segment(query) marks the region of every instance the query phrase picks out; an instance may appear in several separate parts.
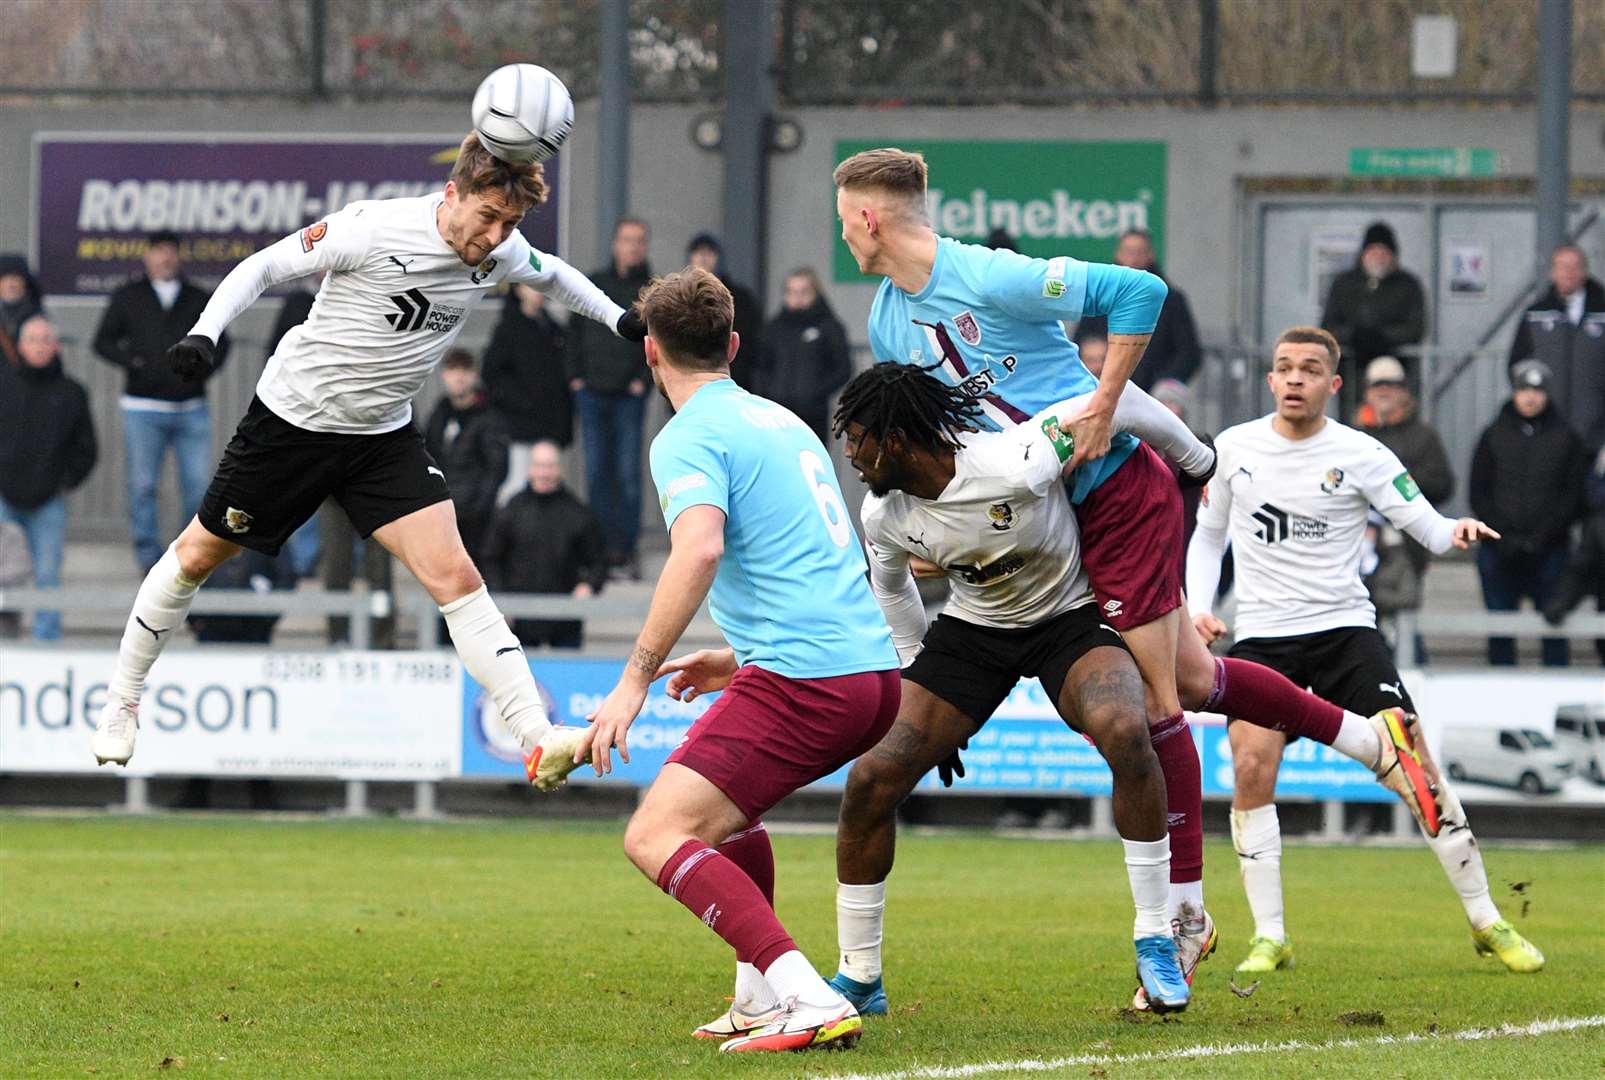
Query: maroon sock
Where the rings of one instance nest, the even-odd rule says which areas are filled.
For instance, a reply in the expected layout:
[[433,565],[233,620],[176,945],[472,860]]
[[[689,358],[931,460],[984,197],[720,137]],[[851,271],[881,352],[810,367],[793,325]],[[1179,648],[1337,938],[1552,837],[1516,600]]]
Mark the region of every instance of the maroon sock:
[[[732,862],[752,880],[773,910],[774,904],[774,884],[775,872],[772,845],[761,821],[727,838],[718,848],[719,853]],[[752,962],[752,957],[738,952],[737,961]]]
[[1167,797],[1167,813],[1171,855],[1171,883],[1181,883],[1203,880],[1202,794],[1201,767],[1197,750],[1183,713],[1179,712],[1150,727],[1150,737],[1165,778]]
[[659,887],[679,902],[728,943],[740,957],[747,958],[761,970],[765,970],[779,957],[797,947],[752,879],[732,861],[699,840],[689,838],[663,866],[657,878]]
[[1214,687],[1201,711],[1211,711],[1295,736],[1306,737],[1331,746],[1341,729],[1343,709],[1300,688],[1280,673],[1261,664],[1234,658],[1217,658]]
[[757,886],[770,906],[774,906],[775,865],[771,843],[763,824],[759,821],[732,835],[719,845],[718,851],[737,865]]

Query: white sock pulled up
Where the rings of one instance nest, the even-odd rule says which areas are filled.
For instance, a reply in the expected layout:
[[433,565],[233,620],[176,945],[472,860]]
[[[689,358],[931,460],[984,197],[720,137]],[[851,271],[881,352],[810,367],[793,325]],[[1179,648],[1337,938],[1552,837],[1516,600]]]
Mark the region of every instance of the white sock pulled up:
[[115,669],[108,683],[109,693],[135,705],[142,696],[149,671],[176,629],[184,623],[196,592],[203,581],[189,578],[183,573],[174,546],[170,545],[146,576],[138,591],[121,639]]
[[1280,870],[1282,847],[1277,810],[1273,803],[1251,810],[1231,810],[1231,830],[1246,894],[1255,922],[1255,936],[1268,938],[1279,942],[1285,941],[1284,904]]
[[509,628],[503,616],[483,585],[476,590],[439,608],[458,654],[469,674],[490,696],[506,727],[529,748],[533,748],[551,726],[521,645]]
[[858,982],[871,983],[882,975],[882,948],[886,887],[886,881],[870,884],[847,884],[838,882],[837,900],[838,940],[841,956],[839,971]]
[[1171,854],[1169,838],[1167,834],[1156,841],[1122,840],[1130,887],[1135,907],[1133,939],[1172,934],[1169,909],[1170,873]]

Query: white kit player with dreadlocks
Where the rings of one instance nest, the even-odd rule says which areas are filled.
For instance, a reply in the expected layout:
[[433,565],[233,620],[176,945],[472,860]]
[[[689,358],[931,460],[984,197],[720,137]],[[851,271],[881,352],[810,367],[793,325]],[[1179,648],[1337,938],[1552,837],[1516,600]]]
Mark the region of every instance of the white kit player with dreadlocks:
[[[1335,704],[1409,724],[1414,708],[1381,633],[1359,571],[1368,512],[1371,507],[1436,554],[1500,536],[1479,520],[1445,518],[1429,504],[1395,454],[1372,437],[1325,417],[1326,402],[1341,386],[1337,340],[1322,328],[1294,327],[1277,339],[1268,380],[1277,411],[1220,433],[1218,466],[1204,496],[1186,563],[1187,590],[1195,626],[1208,643],[1223,637],[1228,627],[1210,611],[1228,538],[1235,552],[1238,635],[1229,655],[1269,667]],[[1280,866],[1282,846],[1273,793],[1287,733],[1233,722],[1228,725],[1236,783],[1230,825],[1256,930],[1248,956],[1236,970],[1248,975],[1290,966],[1294,955],[1284,927]],[[1478,845],[1457,797],[1432,764],[1422,739],[1418,756],[1400,763],[1424,769],[1436,796],[1416,818],[1461,900],[1479,954],[1497,956],[1511,971],[1538,972],[1545,959],[1500,913],[1493,901]]]
[[466,312],[484,293],[506,283],[528,284],[632,341],[645,340],[645,326],[561,260],[532,248],[516,226],[548,193],[540,163],[504,163],[469,134],[443,191],[419,197],[357,202],[245,259],[223,281],[189,335],[170,349],[165,360],[183,377],[197,378],[210,370],[215,343],[228,324],[272,285],[320,271],[328,272],[307,322],[286,334],[263,372],[256,395],[226,450],[197,515],[146,576],[128,620],[91,749],[99,761],[126,764],[134,750],[139,704],[149,670],[189,609],[195,592],[216,567],[246,547],[272,556],[329,496],[341,504],[359,535],[374,537],[408,568],[438,604],[463,665],[490,696],[504,722],[524,746],[526,773],[543,790],[562,784],[583,729],[552,728],[522,650],[470,560],[457,530],[446,476],[430,456],[412,419],[412,399],[459,333]]

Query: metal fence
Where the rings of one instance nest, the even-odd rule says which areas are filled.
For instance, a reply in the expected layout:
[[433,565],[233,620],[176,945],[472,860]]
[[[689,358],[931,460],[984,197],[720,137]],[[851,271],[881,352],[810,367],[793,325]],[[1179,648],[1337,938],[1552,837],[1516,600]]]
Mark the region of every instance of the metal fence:
[[[773,52],[782,101],[803,104],[1032,104],[1164,102],[1190,104],[1441,102],[1504,104],[1532,101],[1535,94],[1538,8],[1532,0],[1437,0],[1429,6],[1401,0],[1017,0],[771,0],[778,14]],[[0,95],[419,98],[466,97],[482,74],[499,63],[533,59],[554,69],[580,98],[597,93],[603,0],[168,0],[162,4],[113,0],[9,0],[0,52]],[[722,92],[722,53],[761,45],[727,40],[722,26],[727,0],[629,0],[632,92],[642,100],[715,100]],[[1605,101],[1605,4],[1572,4],[1573,92],[1578,100]],[[1448,78],[1418,78],[1411,71],[1411,27],[1421,13],[1455,18],[1457,68]]]

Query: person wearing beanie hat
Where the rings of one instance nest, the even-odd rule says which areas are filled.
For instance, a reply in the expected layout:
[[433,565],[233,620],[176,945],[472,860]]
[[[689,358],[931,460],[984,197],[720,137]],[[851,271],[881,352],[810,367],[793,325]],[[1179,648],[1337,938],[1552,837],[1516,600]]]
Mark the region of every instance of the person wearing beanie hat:
[[[1469,496],[1475,514],[1501,533],[1503,539],[1479,549],[1477,563],[1486,608],[1491,611],[1517,610],[1525,596],[1541,611],[1557,597],[1566,570],[1570,527],[1580,514],[1589,458],[1580,439],[1552,403],[1549,389],[1554,377],[1547,363],[1529,358],[1511,368],[1512,396],[1478,440],[1472,463]],[[1514,638],[1489,637],[1488,663],[1500,666],[1514,665],[1517,659]],[[1544,638],[1541,646],[1544,666],[1566,666],[1569,662],[1569,642],[1563,638]]]
[[40,289],[23,255],[0,253],[0,349],[8,360],[16,362],[14,352],[22,324],[35,315],[44,313]]
[[762,310],[753,292],[730,277],[722,268],[722,244],[712,232],[704,231],[694,234],[687,246],[687,264],[713,273],[731,293],[734,303],[734,329],[740,339],[739,349],[731,363],[731,377],[741,386],[751,392],[761,392],[756,385],[759,375],[759,344],[763,326]]
[[1360,373],[1373,358],[1388,355],[1400,360],[1409,382],[1415,382],[1412,359],[1401,350],[1424,339],[1426,310],[1425,293],[1419,280],[1399,265],[1399,244],[1391,226],[1378,220],[1365,230],[1356,266],[1334,278],[1320,324],[1337,338],[1342,350],[1340,372],[1344,380],[1341,415],[1351,416],[1359,405]]

